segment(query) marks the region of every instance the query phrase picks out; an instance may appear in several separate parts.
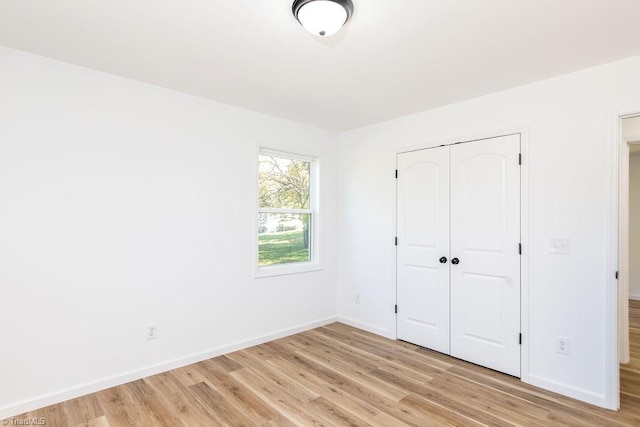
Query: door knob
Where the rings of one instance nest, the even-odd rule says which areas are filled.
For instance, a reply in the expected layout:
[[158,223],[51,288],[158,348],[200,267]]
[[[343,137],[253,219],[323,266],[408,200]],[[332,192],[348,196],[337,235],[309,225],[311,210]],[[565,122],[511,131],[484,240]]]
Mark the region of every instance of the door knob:
[[447,258],[445,257],[441,257],[439,260],[439,262],[443,264],[447,262]]
[[451,263],[455,265],[459,264],[459,262],[460,262],[458,258],[453,258],[451,261]]

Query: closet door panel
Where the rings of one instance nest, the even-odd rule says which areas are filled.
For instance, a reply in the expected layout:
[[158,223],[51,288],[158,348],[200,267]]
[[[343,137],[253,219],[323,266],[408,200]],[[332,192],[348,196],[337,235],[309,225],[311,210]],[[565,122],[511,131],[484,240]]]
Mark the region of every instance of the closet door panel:
[[456,357],[516,376],[520,376],[520,256],[519,252],[520,234],[520,172],[519,159],[520,145],[519,134],[468,143],[458,144],[451,147],[451,256],[453,260],[451,267],[451,354]]
[[[398,154],[398,187],[397,216],[398,220],[397,277],[397,301],[398,305],[397,330],[398,338],[445,353],[449,354],[449,270],[448,266],[449,250],[449,150],[447,146],[431,149]],[[442,257],[447,258],[447,262],[441,262]]]

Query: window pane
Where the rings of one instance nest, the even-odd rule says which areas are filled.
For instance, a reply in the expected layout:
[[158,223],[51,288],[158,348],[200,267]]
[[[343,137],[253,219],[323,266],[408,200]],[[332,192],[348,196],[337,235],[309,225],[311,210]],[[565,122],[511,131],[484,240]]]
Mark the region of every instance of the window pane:
[[259,157],[259,208],[266,208],[291,209],[309,209],[310,167],[310,161],[296,160],[261,154]]
[[310,236],[311,214],[286,214],[262,213],[259,215],[258,234],[259,246],[258,251],[259,266],[265,266],[289,263],[306,262],[311,261],[311,247]]

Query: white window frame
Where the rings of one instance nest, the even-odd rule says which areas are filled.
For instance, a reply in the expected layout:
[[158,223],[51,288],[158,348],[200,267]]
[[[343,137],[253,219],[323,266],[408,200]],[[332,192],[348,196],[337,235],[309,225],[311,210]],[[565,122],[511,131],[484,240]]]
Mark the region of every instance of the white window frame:
[[[259,147],[256,159],[256,192],[255,199],[256,213],[253,226],[255,231],[254,235],[255,259],[254,257],[255,278],[269,277],[283,275],[303,273],[322,270],[320,232],[321,225],[319,208],[320,158],[312,156],[296,154],[290,152]],[[311,229],[309,234],[310,242],[310,261],[263,266],[259,266],[259,239],[258,226],[260,213],[311,214]],[[310,166],[309,193],[309,209],[288,209],[260,208],[259,203],[259,155],[264,155],[309,162]]]

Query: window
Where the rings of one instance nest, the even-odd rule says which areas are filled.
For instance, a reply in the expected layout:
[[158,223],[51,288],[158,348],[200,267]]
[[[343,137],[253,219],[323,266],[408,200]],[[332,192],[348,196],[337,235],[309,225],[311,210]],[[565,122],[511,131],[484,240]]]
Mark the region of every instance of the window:
[[316,176],[315,169],[317,165],[314,159],[276,152],[261,150],[259,154],[258,179],[258,252],[258,274],[271,272],[277,274],[305,271],[318,268],[317,244],[317,211],[315,196]]

